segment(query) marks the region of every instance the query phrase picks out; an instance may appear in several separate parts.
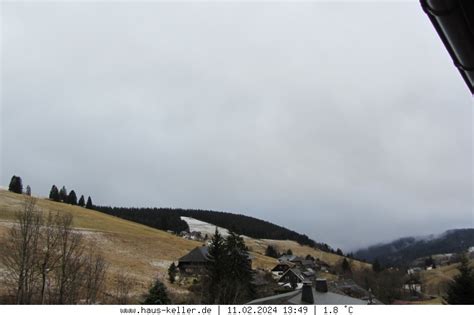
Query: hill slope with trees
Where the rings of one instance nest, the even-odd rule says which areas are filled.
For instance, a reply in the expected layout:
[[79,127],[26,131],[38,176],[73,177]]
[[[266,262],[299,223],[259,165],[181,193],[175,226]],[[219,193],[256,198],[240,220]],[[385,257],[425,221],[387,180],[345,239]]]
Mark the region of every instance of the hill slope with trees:
[[329,245],[322,243],[318,243],[311,239],[307,236],[267,221],[244,215],[208,210],[203,210],[174,208],[136,208],[114,207],[94,206],[95,210],[139,223],[163,230],[170,230],[178,233],[182,231],[189,230],[189,226],[180,216],[189,217],[211,224],[224,228],[239,234],[258,239],[291,240],[295,241],[300,244],[320,249],[329,252],[335,252]]
[[172,231],[176,233],[183,231],[189,230],[189,226],[180,216],[177,212],[171,209],[155,208],[136,208],[114,207],[95,206],[94,210],[124,219],[149,226],[155,228],[166,231]]
[[[295,241],[301,245],[305,245],[322,250],[327,252],[336,253],[328,244],[315,242],[307,236],[270,222],[244,215],[218,211],[194,209],[169,208],[119,207],[103,206],[93,205],[90,195],[85,203],[84,194],[79,197],[73,189],[68,193],[64,184],[60,190],[57,185],[52,185],[49,196],[51,201],[76,205],[94,210],[165,231],[171,231],[178,233],[185,231],[189,231],[189,227],[186,221],[182,220],[181,216],[193,218],[234,232],[238,234],[258,239],[290,240]],[[22,192],[22,181],[21,177],[14,175],[11,180],[9,190],[21,194]],[[338,248],[337,255],[343,255],[342,251]]]
[[[126,287],[130,292],[128,299],[128,303],[115,301],[115,296],[111,296],[111,302],[118,303],[133,304],[140,300],[148,287],[151,275],[159,275],[160,280],[166,285],[169,290],[177,296],[188,293],[176,285],[170,284],[165,276],[170,265],[202,243],[182,238],[175,235],[140,224],[74,205],[41,198],[35,198],[37,207],[46,214],[51,213],[71,214],[74,218],[72,224],[74,231],[83,236],[84,240],[96,245],[109,265],[110,275],[107,280],[107,286],[113,291],[116,286]],[[23,209],[25,196],[0,189],[0,252],[4,253],[9,229],[15,222],[16,212]],[[254,257],[253,266],[257,268],[270,269],[276,264],[276,260],[258,253],[251,252]],[[2,296],[5,292],[4,287],[0,286],[0,305],[2,301]],[[0,261],[0,272],[4,267]]]
[[470,247],[474,246],[474,229],[457,229],[450,230],[437,237],[418,238],[412,237],[401,238],[390,243],[375,245],[365,249],[357,251],[354,255],[356,258],[371,261],[377,260],[384,265],[399,266],[408,265],[413,261],[418,258],[439,254],[448,253],[458,253],[466,250]]

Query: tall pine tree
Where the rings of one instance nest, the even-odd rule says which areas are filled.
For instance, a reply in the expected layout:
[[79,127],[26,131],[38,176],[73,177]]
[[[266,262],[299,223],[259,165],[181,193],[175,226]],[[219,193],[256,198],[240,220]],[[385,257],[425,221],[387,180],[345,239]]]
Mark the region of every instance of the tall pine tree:
[[450,286],[448,290],[448,295],[447,300],[449,304],[455,304],[474,305],[474,273],[473,269],[469,265],[469,261],[466,255],[463,255],[459,269],[460,274],[455,277],[453,282]]
[[77,197],[74,190],[71,190],[69,194],[67,199],[67,203],[71,204],[72,205],[76,205],[77,203]]
[[270,257],[277,258],[280,256],[280,255],[277,249],[272,245],[268,245],[265,252],[265,255]]
[[253,273],[251,269],[251,262],[247,247],[246,246],[242,237],[231,231],[224,242],[224,248],[225,256],[224,258],[226,271],[224,275],[223,297],[220,302],[223,304],[239,304],[251,300],[255,294],[255,289],[253,285]]
[[173,262],[168,269],[168,274],[170,283],[174,283],[177,273],[177,268],[174,262]]
[[9,187],[9,191],[20,194],[23,192],[23,188],[22,181],[21,177],[14,175],[13,175],[10,182]]
[[57,187],[54,185],[53,185],[50,191],[49,198],[51,200],[56,201],[60,201],[59,191]]
[[219,303],[221,290],[220,291],[221,282],[223,278],[225,272],[224,251],[224,240],[222,236],[216,228],[213,236],[211,240],[208,251],[208,256],[209,262],[206,266],[206,283],[208,287],[209,295],[207,299],[209,304]]
[[94,208],[90,195],[87,200],[86,207],[88,209],[92,209]]
[[382,267],[378,259],[375,259],[375,260],[372,265],[372,270],[377,273],[381,271],[382,271],[383,268]]
[[349,262],[345,257],[342,261],[341,265],[342,271],[344,275],[349,276],[353,273],[352,272],[351,266]]
[[142,304],[153,305],[157,305],[170,304],[171,302],[167,294],[166,288],[162,282],[158,279],[157,279],[154,284],[150,289],[145,299]]
[[59,197],[60,201],[65,202],[67,202],[68,194],[67,195],[67,190],[65,186],[63,186],[59,192]]
[[83,207],[85,206],[85,200],[83,195],[82,194],[78,202],[79,207],[80,206]]

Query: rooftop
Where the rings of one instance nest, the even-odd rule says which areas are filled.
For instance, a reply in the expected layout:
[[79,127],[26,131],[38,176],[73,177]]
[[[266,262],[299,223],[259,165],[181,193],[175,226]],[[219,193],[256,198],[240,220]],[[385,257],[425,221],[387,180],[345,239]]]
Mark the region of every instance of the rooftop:
[[474,1],[452,0],[420,0],[422,8],[429,18],[444,45],[451,57],[456,68],[457,68],[472,94],[474,94]]
[[[248,303],[252,305],[263,304],[273,304],[277,305],[280,304],[299,305],[306,304],[329,305],[365,305],[369,304],[368,301],[360,299],[354,298],[344,295],[332,292],[321,292],[317,291],[314,287],[308,288],[304,286],[303,288],[294,291],[258,299],[252,301]],[[303,297],[303,293],[305,289],[310,289],[313,299],[314,303],[304,301]]]

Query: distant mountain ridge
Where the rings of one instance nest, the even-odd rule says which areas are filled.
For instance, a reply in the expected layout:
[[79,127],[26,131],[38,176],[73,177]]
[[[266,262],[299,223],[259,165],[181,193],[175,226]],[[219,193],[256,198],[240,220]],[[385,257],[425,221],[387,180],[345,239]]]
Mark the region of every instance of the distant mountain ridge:
[[445,232],[439,235],[432,235],[424,237],[404,237],[388,243],[374,245],[367,248],[356,251],[354,256],[359,259],[363,259],[372,262],[377,259],[382,265],[400,266],[409,264],[416,259],[422,257],[439,254],[450,253],[456,253],[467,250],[470,247],[474,246],[474,229],[453,229]]

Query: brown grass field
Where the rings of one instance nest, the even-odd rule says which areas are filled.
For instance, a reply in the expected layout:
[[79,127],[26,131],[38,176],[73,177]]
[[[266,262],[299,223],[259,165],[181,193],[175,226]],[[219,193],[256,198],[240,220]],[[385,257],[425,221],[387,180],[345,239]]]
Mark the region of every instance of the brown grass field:
[[[340,263],[343,257],[335,254],[324,252],[320,250],[312,248],[308,246],[303,246],[294,241],[286,240],[269,240],[265,239],[259,240],[248,238],[246,238],[246,244],[251,248],[253,252],[258,253],[264,255],[266,249],[268,245],[273,245],[281,252],[291,249],[294,255],[302,256],[304,257],[308,254],[325,262],[331,265],[335,265]],[[371,268],[371,264],[365,263],[360,261],[354,260],[349,259],[352,267],[357,269],[364,268]]]
[[[136,280],[133,292],[134,298],[138,301],[139,297],[146,292],[153,280],[157,277],[161,279],[175,296],[184,296],[188,293],[187,289],[171,283],[167,280],[167,269],[172,262],[177,263],[178,259],[196,246],[201,246],[203,243],[184,239],[173,234],[95,211],[62,203],[55,202],[42,198],[37,198],[36,207],[46,213],[50,211],[55,212],[71,213],[74,217],[73,225],[77,231],[81,232],[88,243],[95,247],[102,253],[109,265],[108,280],[107,286],[112,286],[112,280],[115,275],[124,273]],[[295,255],[303,256],[310,255],[321,260],[333,266],[341,262],[342,256],[325,252],[287,240],[279,240],[255,239],[244,237],[245,241],[254,257],[253,267],[268,270],[274,267],[277,260],[264,255],[267,245],[273,245],[281,252],[291,249]],[[459,264],[454,264],[447,266],[443,266],[436,269],[422,272],[421,276],[424,292],[438,298],[418,303],[422,304],[441,304],[445,301],[441,298],[446,292],[447,285],[458,272],[457,268]],[[6,239],[9,228],[15,223],[15,212],[22,209],[25,196],[12,193],[0,188],[0,242]],[[351,259],[352,268],[371,268],[370,264]],[[470,263],[474,268],[474,259]]]
[[[50,211],[54,212],[71,213],[74,217],[73,226],[82,233],[87,241],[95,246],[103,255],[109,264],[109,286],[115,274],[124,273],[136,279],[136,285],[134,291],[136,295],[144,294],[156,276],[166,283],[167,287],[176,294],[185,294],[186,290],[176,285],[170,284],[167,279],[167,270],[172,261],[177,262],[179,258],[195,247],[203,245],[199,242],[184,239],[173,234],[112,216],[80,207],[51,201],[43,198],[37,198],[36,207],[46,213]],[[283,250],[291,248],[294,254],[306,256],[308,254],[321,259],[332,265],[340,261],[340,256],[319,251],[306,246],[302,246],[292,241],[259,240],[245,238],[246,243],[251,249],[251,253],[255,258],[253,262],[253,267],[269,270],[276,264],[276,259],[264,255],[265,249],[268,244],[272,244]],[[0,188],[0,240],[4,240],[15,219],[15,212],[22,209],[25,196],[12,193]],[[354,266],[361,266],[365,264],[358,262],[354,262]]]
[[[455,276],[459,274],[458,268],[460,264],[456,263],[451,265],[443,266],[430,270],[426,270],[421,273],[421,280],[423,287],[424,292],[429,295],[441,297],[446,295],[448,284],[452,281]],[[470,259],[470,266],[474,268],[474,259]]]

